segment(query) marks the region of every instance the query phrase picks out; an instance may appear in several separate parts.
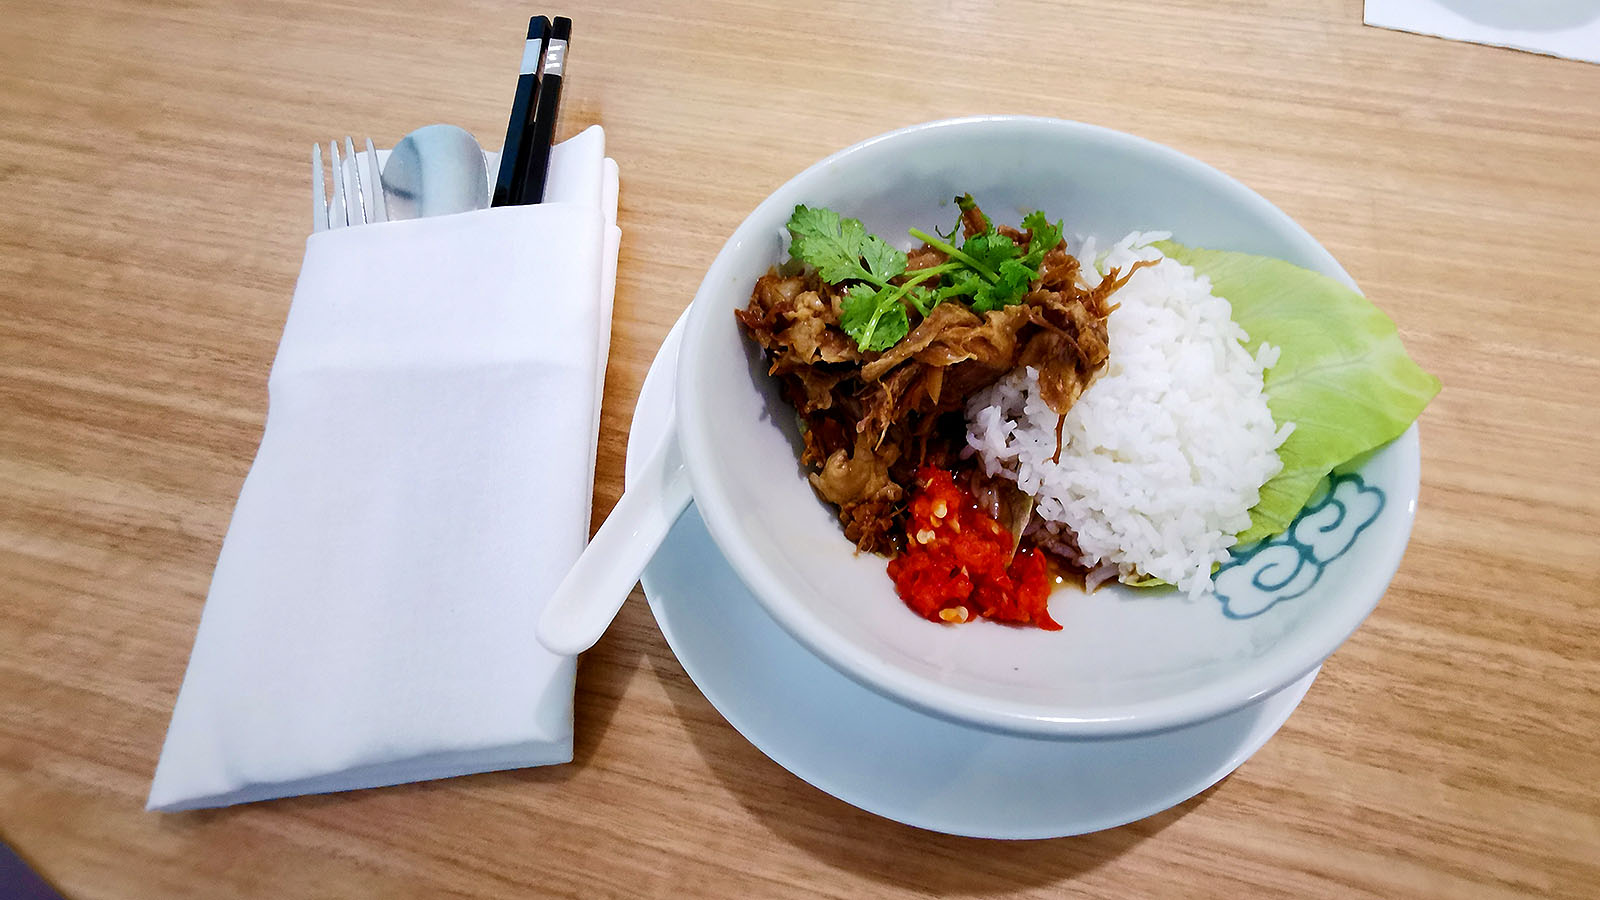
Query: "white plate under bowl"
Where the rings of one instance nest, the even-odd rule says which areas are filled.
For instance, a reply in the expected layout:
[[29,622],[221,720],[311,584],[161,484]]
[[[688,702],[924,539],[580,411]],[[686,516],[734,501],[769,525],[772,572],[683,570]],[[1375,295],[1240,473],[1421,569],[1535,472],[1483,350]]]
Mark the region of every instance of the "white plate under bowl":
[[[1238,767],[1277,731],[1306,693],[1317,672],[1249,706],[1200,724],[1139,737],[1077,740],[1026,737],[953,722],[898,703],[855,682],[811,653],[771,618],[727,564],[692,504],[670,533],[640,581],[667,642],[694,683],[728,722],[767,756],[806,782],[856,807],[910,825],[955,835],[1007,839],[1034,839],[1074,835],[1117,826],[1149,816],[1198,794]],[[674,388],[672,374],[682,329],[681,319],[664,343],[645,380],[633,418],[626,463],[630,480],[644,453],[663,437]]]
[[1134,589],[1115,584],[1087,596],[1068,587],[1053,592],[1049,609],[1064,631],[1014,628],[981,620],[956,629],[907,615],[879,558],[857,553],[797,462],[795,417],[733,313],[748,303],[752,286],[782,255],[781,234],[797,203],[830,207],[905,243],[908,226],[944,229],[956,221],[952,195],[969,190],[997,221],[1015,223],[1032,206],[1103,242],[1136,230],[1170,230],[1180,244],[1266,254],[1353,284],[1331,255],[1286,214],[1239,182],[1189,156],[1128,134],[1063,120],[994,116],[926,123],[869,139],[815,164],[772,193],[737,228],[708,270],[688,315],[677,376],[678,434],[702,519],[730,565],[779,624],[838,670],[900,701],[970,724],[1047,737],[1122,737],[1183,726],[1229,712],[1293,684],[1334,652],[1374,608],[1397,568],[1409,537],[1419,481],[1419,452],[1415,425],[1338,482],[1333,496],[1308,506],[1295,526],[1216,578],[1217,592],[1191,601],[1172,589]]

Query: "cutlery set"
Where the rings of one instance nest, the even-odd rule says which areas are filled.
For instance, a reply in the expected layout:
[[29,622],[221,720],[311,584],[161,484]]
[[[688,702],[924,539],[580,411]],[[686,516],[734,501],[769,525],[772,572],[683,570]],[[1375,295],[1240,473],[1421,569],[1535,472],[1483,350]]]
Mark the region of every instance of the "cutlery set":
[[364,154],[357,154],[354,141],[346,136],[342,157],[338,141],[329,141],[326,179],[321,144],[313,145],[311,183],[313,232],[349,226],[450,214],[490,207],[537,204],[543,200],[572,24],[569,18],[540,16],[530,19],[513,106],[491,197],[484,152],[470,133],[450,125],[432,125],[415,130],[400,141],[381,166],[373,141],[366,138]]

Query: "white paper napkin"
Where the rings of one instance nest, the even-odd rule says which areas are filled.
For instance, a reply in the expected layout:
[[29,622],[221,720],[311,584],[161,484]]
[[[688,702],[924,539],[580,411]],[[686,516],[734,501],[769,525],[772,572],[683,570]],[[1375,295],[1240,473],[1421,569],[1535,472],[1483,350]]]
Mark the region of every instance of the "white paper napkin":
[[619,231],[615,225],[617,172],[597,126],[555,148],[547,203],[322,232],[311,237],[270,381],[265,434],[228,529],[149,797],[150,809],[174,810],[382,785],[571,760],[574,661],[545,652],[533,636],[541,605],[585,546]]
[[1600,62],[1600,0],[1365,0],[1364,21],[1368,25],[1593,62]]

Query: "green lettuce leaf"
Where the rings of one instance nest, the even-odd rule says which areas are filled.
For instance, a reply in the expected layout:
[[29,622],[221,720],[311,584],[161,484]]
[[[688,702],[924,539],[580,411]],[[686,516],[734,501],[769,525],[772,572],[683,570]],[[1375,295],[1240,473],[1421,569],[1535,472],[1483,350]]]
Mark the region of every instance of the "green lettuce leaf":
[[1162,253],[1211,278],[1214,293],[1230,301],[1234,320],[1249,334],[1248,347],[1252,352],[1264,341],[1281,349],[1280,361],[1265,374],[1264,387],[1275,422],[1295,422],[1295,429],[1278,451],[1284,469],[1262,487],[1259,503],[1251,511],[1251,526],[1237,536],[1240,546],[1282,532],[1290,525],[1318,485],[1334,468],[1403,434],[1440,389],[1440,381],[1416,365],[1405,352],[1393,322],[1362,295],[1334,279],[1276,259],[1233,252],[1196,249],[1165,241],[1154,244]]

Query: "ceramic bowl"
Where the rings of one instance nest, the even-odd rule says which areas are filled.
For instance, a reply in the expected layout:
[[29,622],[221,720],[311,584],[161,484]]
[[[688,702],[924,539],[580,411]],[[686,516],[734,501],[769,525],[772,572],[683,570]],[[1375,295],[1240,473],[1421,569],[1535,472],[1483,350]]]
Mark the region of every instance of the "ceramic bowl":
[[1074,233],[1111,241],[1133,230],[1167,230],[1182,244],[1270,255],[1354,284],[1332,256],[1283,212],[1237,181],[1184,154],[1134,136],[1075,122],[1025,117],[977,117],[919,124],[866,140],[811,166],[770,195],[739,226],[708,270],[689,313],[677,370],[678,434],[700,513],[723,555],[773,618],[820,658],[873,690],[945,718],[1014,733],[1063,738],[1140,734],[1193,724],[1240,708],[1299,680],[1338,648],[1372,611],[1396,570],[1410,533],[1420,475],[1416,428],[1330,481],[1286,535],[1263,543],[1216,574],[1216,593],[1192,602],[1173,591],[1108,586],[1088,595],[1067,586],[1052,595],[1051,614],[1065,629],[1054,633],[979,622],[952,627],[922,620],[900,603],[880,557],[856,552],[796,461],[799,439],[793,414],[732,314],[747,303],[755,280],[781,259],[783,228],[796,203],[835,208],[882,235],[905,235],[908,227],[946,227],[955,217],[952,197],[970,191],[997,221],[1014,221],[1025,210],[1042,209]]

